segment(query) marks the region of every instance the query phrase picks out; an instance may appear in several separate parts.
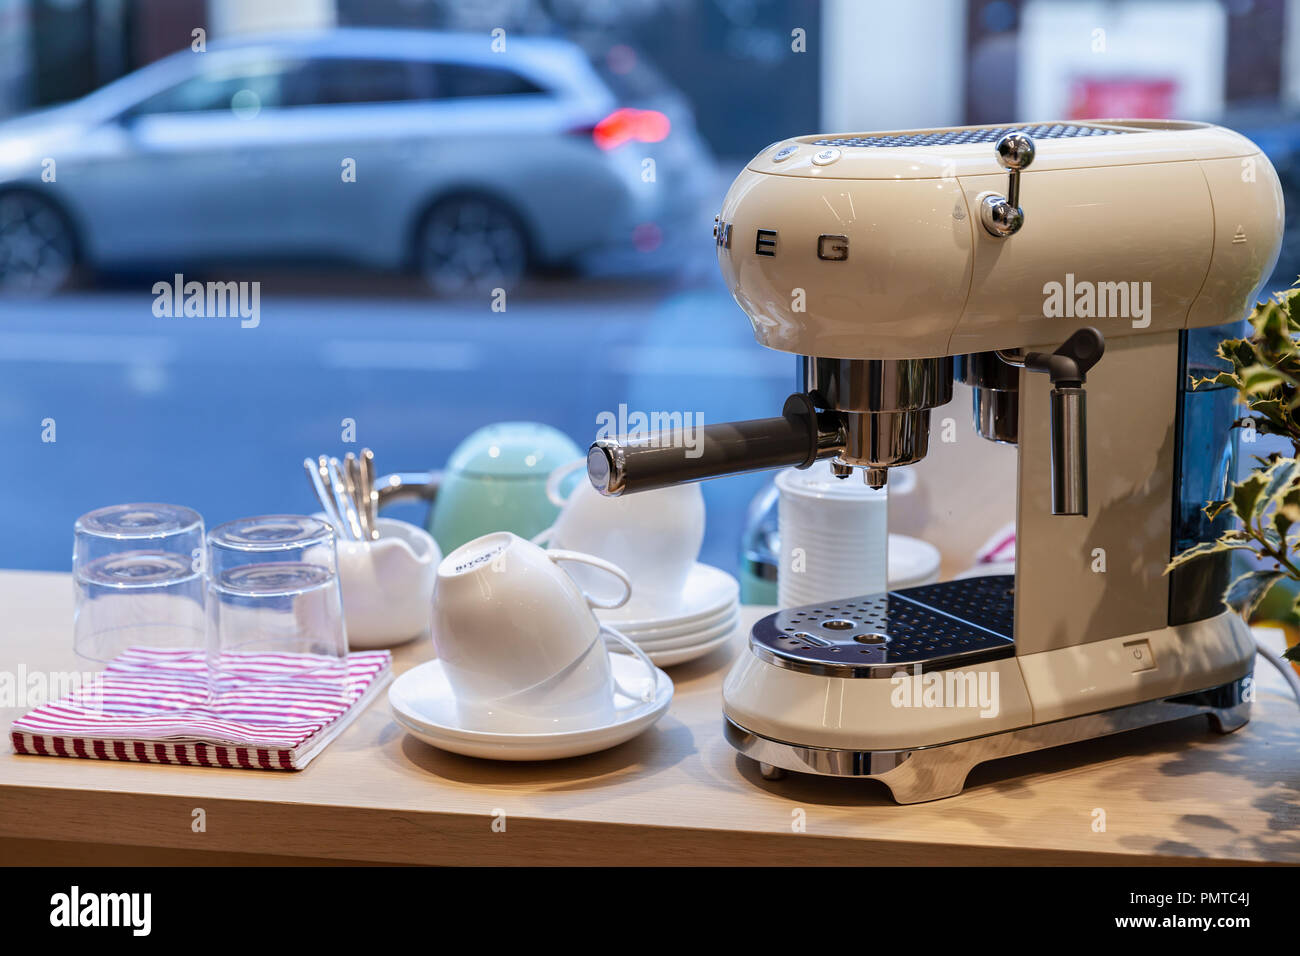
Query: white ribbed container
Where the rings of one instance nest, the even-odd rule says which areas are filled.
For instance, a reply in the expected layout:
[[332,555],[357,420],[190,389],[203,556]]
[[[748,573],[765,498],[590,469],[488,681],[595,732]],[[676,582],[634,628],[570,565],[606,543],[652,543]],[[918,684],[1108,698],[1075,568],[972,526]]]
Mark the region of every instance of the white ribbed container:
[[781,553],[778,569],[778,605],[782,608],[816,603],[840,597],[881,592],[887,590],[888,568],[888,490],[867,487],[859,471],[843,479],[835,477],[828,461],[822,461],[805,470],[785,469],[774,479],[780,494],[778,505],[778,533]]

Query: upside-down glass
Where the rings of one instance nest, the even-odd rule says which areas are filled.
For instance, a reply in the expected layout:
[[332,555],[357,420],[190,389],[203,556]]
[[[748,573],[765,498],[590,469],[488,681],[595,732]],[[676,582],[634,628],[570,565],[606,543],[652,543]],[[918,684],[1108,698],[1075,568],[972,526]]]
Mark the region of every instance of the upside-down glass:
[[195,511],[178,505],[147,503],[108,506],[83,515],[75,522],[73,565],[75,599],[73,644],[79,659],[100,668],[131,648],[193,652],[194,658],[201,663],[204,645],[203,521]]
[[240,695],[243,719],[282,723],[302,718],[296,707],[277,706],[277,698],[322,698],[346,694],[348,648],[341,603],[334,533],[326,523],[308,516],[273,515],[235,520],[210,530],[207,540],[207,646],[209,681],[214,701],[224,695]]

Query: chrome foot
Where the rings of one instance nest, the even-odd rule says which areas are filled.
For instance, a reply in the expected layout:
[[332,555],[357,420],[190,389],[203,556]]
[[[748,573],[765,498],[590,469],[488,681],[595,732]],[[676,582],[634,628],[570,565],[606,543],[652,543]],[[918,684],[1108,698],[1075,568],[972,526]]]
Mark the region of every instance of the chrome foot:
[[1225,734],[1239,728],[1249,720],[1252,682],[1251,675],[1191,694],[1155,700],[956,742],[911,750],[863,751],[809,747],[779,741],[756,734],[724,717],[724,733],[730,745],[757,764],[763,780],[780,780],[787,771],[829,776],[875,778],[885,783],[897,803],[908,804],[954,796],[963,790],[968,772],[984,761],[1036,751],[1201,714],[1209,715],[1211,726]]

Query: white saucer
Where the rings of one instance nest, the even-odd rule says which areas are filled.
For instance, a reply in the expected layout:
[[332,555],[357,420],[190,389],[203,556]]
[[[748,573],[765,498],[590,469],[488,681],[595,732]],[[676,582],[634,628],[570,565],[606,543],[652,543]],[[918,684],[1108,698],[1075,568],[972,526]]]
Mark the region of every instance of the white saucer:
[[735,612],[719,622],[682,635],[652,640],[641,639],[638,635],[630,638],[643,650],[650,654],[659,651],[665,651],[695,646],[709,642],[735,629],[739,622],[739,613]]
[[738,601],[739,584],[736,578],[723,570],[697,562],[688,577],[682,593],[675,606],[666,607],[662,604],[656,606],[638,602],[635,596],[628,604],[616,609],[601,609],[596,612],[598,619],[621,630],[657,628],[689,623],[715,615]]
[[619,632],[640,643],[693,635],[721,624],[736,616],[739,611],[739,602],[725,606],[714,614],[681,623],[672,623],[664,626],[635,628],[606,621],[608,627],[615,627]]
[[930,583],[938,579],[942,555],[935,546],[927,542],[913,537],[890,533],[888,537],[888,588],[894,590]]
[[[627,741],[652,726],[667,710],[673,696],[673,682],[662,670],[656,669],[656,693],[653,702],[636,701],[615,692],[616,716],[613,722],[596,727],[555,733],[513,734],[476,731],[462,725],[450,686],[439,659],[415,667],[395,679],[387,694],[397,723],[412,736],[440,749],[472,757],[517,761],[562,759],[597,752]],[[646,677],[645,666],[631,655],[610,654],[610,663],[616,680],[628,685]]]
[[732,639],[735,633],[735,627],[720,636],[703,644],[677,649],[656,652],[651,650],[645,651],[651,659],[659,668],[670,667],[688,662],[704,656],[723,646]]

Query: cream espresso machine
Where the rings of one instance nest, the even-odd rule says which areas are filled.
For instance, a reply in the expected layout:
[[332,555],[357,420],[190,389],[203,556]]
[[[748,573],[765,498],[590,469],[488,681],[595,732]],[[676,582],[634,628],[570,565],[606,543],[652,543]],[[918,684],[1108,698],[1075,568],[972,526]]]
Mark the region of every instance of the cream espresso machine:
[[800,356],[801,386],[775,418],[706,426],[695,458],[666,436],[598,440],[589,451],[589,479],[607,495],[828,458],[841,477],[859,469],[872,487],[885,485],[890,467],[918,462],[927,452],[931,409],[951,401],[954,377],[974,387],[973,425],[981,437],[1018,446],[1016,574],[969,578],[784,610],[759,620],[723,686],[727,740],[772,779],[788,772],[879,778],[902,804],[959,794],[972,767],[984,761],[1200,714],[1225,733],[1248,721],[1254,646],[1249,630],[1219,600],[1228,578],[1227,562],[1208,558],[1164,575],[1170,556],[1219,533],[1201,507],[1224,494],[1235,460],[1235,391],[1190,389],[1191,378],[1213,366],[1216,343],[1240,324],[1277,260],[1283,223],[1282,193],[1272,165],[1252,142],[1229,130],[1201,123],[1117,120],[798,137],[772,145],[752,160],[726,195],[714,229],[719,267],[761,345]]

